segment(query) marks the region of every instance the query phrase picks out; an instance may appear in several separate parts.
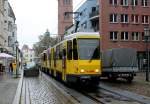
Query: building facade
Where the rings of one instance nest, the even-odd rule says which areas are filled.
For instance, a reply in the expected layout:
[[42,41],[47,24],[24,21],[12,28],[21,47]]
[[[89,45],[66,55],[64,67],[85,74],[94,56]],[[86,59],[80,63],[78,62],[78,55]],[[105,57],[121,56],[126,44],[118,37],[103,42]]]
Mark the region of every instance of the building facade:
[[22,49],[21,52],[22,50],[23,59],[23,63],[27,63],[26,64],[34,61],[35,54],[34,50],[29,48],[28,45],[23,45]]
[[63,36],[65,34],[65,30],[71,25],[73,24],[73,16],[72,11],[73,13],[73,1],[71,0],[58,0],[58,34],[59,36]]
[[[79,18],[80,23],[79,21],[78,31],[80,32],[89,31],[87,32],[94,31],[98,31],[100,32],[101,40],[101,50],[104,51],[114,48],[133,48],[137,49],[137,55],[140,69],[142,67],[143,61],[147,56],[146,55],[146,46],[144,28],[146,27],[150,29],[150,1],[148,0],[96,0],[88,0],[75,11],[80,13]],[[148,44],[148,49],[150,49],[150,41]],[[69,32],[72,28],[72,27],[67,31]]]
[[0,0],[0,52],[6,52],[11,54],[14,55],[16,54],[15,42],[17,39],[17,25],[15,23],[16,18],[12,8],[11,7],[8,1],[9,0]]
[[105,0],[100,0],[100,10],[99,8],[100,14],[100,33],[102,37],[102,49],[105,50],[113,48],[122,47],[130,47],[135,48],[139,51],[144,51],[145,49],[144,44],[144,26],[148,26],[150,29],[150,11],[149,13],[150,7],[150,2],[147,2],[150,0],[111,0],[103,1]]
[[1,51],[4,46],[5,39],[4,36],[4,0],[0,0],[0,45]]
[[82,32],[95,32],[99,31],[99,5],[98,0],[88,0],[84,2],[76,11],[78,14],[77,13],[75,17],[78,18],[79,23],[78,25],[79,29],[78,27],[77,31]]
[[[99,0],[99,11],[100,15],[99,20],[99,28],[102,40],[101,41],[101,47],[102,51],[103,51],[114,48],[133,48],[137,49],[138,53],[139,65],[141,65],[140,63],[142,62],[144,57],[147,57],[143,54],[145,54],[146,47],[144,39],[144,28],[145,26],[149,28],[150,30],[150,1],[148,0]],[[150,43],[149,45],[149,50],[150,48]]]
[[4,15],[5,13],[4,17],[5,15],[4,22],[4,31],[6,35],[6,40],[7,38],[6,42],[6,46],[8,50],[9,53],[13,55],[15,55],[16,51],[15,53],[15,42],[17,39],[17,25],[15,23],[16,18],[12,8],[8,1],[6,0],[5,0],[5,4],[4,9],[5,7],[5,11]]

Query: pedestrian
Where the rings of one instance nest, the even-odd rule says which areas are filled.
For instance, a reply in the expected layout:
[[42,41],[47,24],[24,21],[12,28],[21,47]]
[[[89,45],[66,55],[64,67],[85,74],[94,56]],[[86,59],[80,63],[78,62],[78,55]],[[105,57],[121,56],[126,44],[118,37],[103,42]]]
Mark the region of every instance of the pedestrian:
[[147,59],[143,59],[143,67],[145,71],[147,67]]
[[2,72],[2,62],[0,60],[0,72]]
[[9,68],[9,72],[13,72],[13,66],[11,61]]

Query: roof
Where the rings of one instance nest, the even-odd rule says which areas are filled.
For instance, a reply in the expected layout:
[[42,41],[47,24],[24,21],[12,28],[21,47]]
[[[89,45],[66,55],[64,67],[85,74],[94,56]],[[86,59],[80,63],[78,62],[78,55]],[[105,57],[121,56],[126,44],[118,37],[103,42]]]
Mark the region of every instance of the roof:
[[75,38],[81,36],[100,36],[99,32],[79,32],[72,34],[64,37],[65,40]]

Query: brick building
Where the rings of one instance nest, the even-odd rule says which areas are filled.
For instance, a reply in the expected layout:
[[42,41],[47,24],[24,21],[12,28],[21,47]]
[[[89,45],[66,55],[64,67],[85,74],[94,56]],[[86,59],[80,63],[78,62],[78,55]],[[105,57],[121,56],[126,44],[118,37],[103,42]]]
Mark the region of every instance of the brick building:
[[65,31],[69,26],[73,24],[73,18],[72,14],[73,10],[73,1],[71,0],[58,0],[58,34],[59,36],[63,36],[65,32]]
[[[144,53],[146,46],[144,40],[144,27],[147,26],[150,28],[150,0],[99,0],[99,9],[100,15],[99,20],[100,26],[100,33],[102,38],[101,43],[102,43],[101,47],[103,51],[113,48],[125,48],[127,47],[136,48],[138,52],[139,64],[143,61],[141,60],[145,57]],[[149,47],[150,49],[150,45],[149,43]]]

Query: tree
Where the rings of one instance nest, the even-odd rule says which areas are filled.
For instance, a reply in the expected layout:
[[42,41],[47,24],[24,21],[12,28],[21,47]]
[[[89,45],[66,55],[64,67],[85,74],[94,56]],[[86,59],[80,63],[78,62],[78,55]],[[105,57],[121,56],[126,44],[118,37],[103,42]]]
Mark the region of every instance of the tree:
[[35,55],[38,56],[40,56],[38,55],[44,51],[42,50],[48,49],[48,48],[53,46],[56,42],[56,39],[51,37],[50,36],[50,32],[48,30],[48,28],[44,34],[39,36],[39,42],[38,42],[33,45],[33,49],[35,50]]

